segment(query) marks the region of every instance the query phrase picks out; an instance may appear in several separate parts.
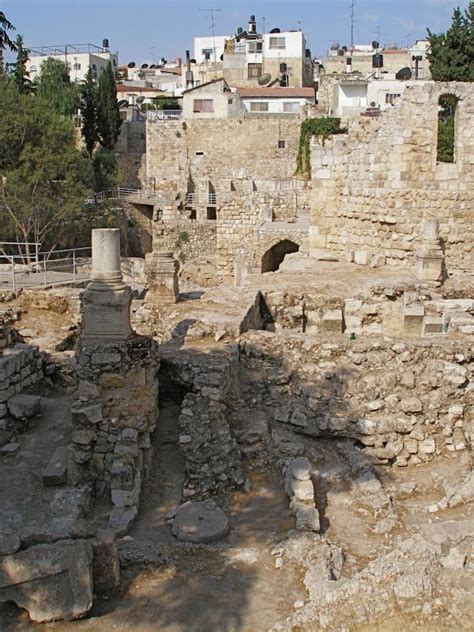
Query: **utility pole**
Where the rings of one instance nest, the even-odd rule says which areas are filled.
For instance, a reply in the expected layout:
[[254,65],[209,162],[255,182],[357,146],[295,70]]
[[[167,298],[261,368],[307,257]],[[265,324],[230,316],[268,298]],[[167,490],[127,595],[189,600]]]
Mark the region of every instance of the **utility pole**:
[[351,53],[352,53],[354,46],[354,32],[355,16],[355,12],[356,0],[351,0],[351,3],[349,7],[350,11],[351,26],[350,33],[350,45]]
[[215,31],[215,23],[214,14],[223,11],[219,8],[211,8],[209,9],[198,9],[202,11],[209,13],[210,22],[210,26],[209,28],[212,32],[213,41],[214,63],[214,73],[216,79],[217,73],[217,63],[216,54]]

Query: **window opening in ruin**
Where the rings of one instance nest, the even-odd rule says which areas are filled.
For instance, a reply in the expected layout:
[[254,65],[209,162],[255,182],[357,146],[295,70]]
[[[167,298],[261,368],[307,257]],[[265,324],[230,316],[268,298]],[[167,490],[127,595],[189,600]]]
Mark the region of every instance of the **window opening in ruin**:
[[263,72],[261,63],[249,63],[248,66],[248,79],[259,78],[262,76],[262,72]]
[[285,239],[276,244],[263,255],[261,271],[263,273],[278,270],[286,255],[292,253],[299,251],[299,246],[294,242]]
[[269,107],[269,103],[267,102],[251,102],[250,105],[250,111],[253,112],[268,112]]
[[217,220],[217,211],[215,207],[207,207],[207,219],[210,220]]
[[190,212],[189,217],[190,220],[196,220],[197,218],[197,211],[194,207]]
[[284,149],[286,146],[286,141],[284,140],[278,140],[278,149]]
[[193,99],[193,113],[213,113],[214,111],[213,103],[213,99]]
[[204,155],[204,152],[202,151],[197,151],[196,150],[195,155],[200,156]]
[[456,131],[455,127],[456,123],[456,112],[459,99],[457,96],[450,94],[444,94],[439,98],[438,119],[437,161],[445,163],[455,163],[455,147]]

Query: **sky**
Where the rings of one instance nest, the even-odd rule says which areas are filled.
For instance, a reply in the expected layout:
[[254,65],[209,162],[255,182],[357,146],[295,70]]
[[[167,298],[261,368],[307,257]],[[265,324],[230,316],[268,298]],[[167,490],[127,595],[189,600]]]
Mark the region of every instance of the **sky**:
[[[101,45],[103,38],[109,38],[111,51],[119,53],[119,63],[156,61],[163,57],[171,61],[178,57],[184,58],[186,49],[193,50],[193,37],[211,35],[209,8],[220,9],[215,15],[215,35],[233,35],[238,26],[246,27],[250,14],[256,15],[258,31],[262,32],[263,20],[267,32],[275,26],[285,30],[302,28],[313,56],[324,56],[331,44],[337,41],[342,45],[350,43],[350,0],[59,0],[0,0],[0,8],[23,36],[27,47],[49,46],[90,43]],[[355,0],[355,44],[369,43],[380,35],[380,42],[385,45],[396,43],[400,46],[425,37],[427,27],[436,32],[443,32],[449,27],[453,7],[467,8],[468,0]]]

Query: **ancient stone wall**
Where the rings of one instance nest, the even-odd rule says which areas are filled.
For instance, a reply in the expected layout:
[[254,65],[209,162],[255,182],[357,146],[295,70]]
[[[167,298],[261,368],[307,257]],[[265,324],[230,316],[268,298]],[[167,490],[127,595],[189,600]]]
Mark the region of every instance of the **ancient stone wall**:
[[154,222],[154,243],[172,251],[175,257],[181,265],[192,262],[205,261],[214,262],[216,255],[216,222],[199,223],[186,221],[173,224]]
[[180,433],[179,442],[180,450],[184,457],[186,479],[182,496],[200,498],[227,488],[242,486],[244,482],[242,471],[241,456],[231,426],[231,417],[234,410],[238,409],[238,403],[236,399],[238,395],[238,358],[236,346],[216,350],[212,353],[200,353],[198,348],[179,354],[163,355],[162,371],[167,375],[167,381],[171,381],[188,391],[183,400],[179,420]]
[[250,409],[249,415],[265,413],[266,419],[271,421],[272,438],[277,447],[283,433],[301,434],[319,437],[347,437],[358,440],[364,451],[378,463],[394,463],[399,466],[419,463],[445,451],[457,451],[465,449],[473,434],[474,402],[469,386],[474,378],[474,357],[461,341],[440,345],[430,342],[408,344],[379,340],[333,340],[326,344],[322,338],[293,334],[283,336],[262,332],[248,332],[242,336],[240,343],[239,372],[242,399]]
[[6,348],[12,344],[14,331],[13,324],[16,319],[14,312],[10,310],[3,310],[0,313],[0,353]]
[[[312,170],[313,192],[312,215],[312,248],[325,248],[349,257],[356,251],[365,251],[369,263],[373,255],[383,255],[388,265],[413,265],[413,254],[420,241],[422,219],[437,218],[440,224],[440,235],[445,253],[448,272],[467,271],[471,268],[474,237],[474,134],[471,123],[474,112],[473,88],[471,84],[455,83],[445,84],[433,83],[408,88],[393,109],[374,120],[361,119],[350,123],[349,134],[334,137],[325,143],[314,140],[312,146]],[[444,94],[454,94],[459,97],[456,118],[455,160],[453,164],[437,163],[438,98]]]
[[29,388],[43,378],[43,361],[39,352],[36,348],[26,344],[18,343],[14,347],[3,350],[3,355],[0,359],[0,428],[5,425],[8,412],[8,401],[17,394]]
[[72,409],[73,434],[68,467],[68,475],[71,482],[76,485],[82,482],[93,483],[99,495],[111,491],[112,503],[119,509],[133,507],[136,511],[148,451],[150,447],[150,436],[156,425],[158,412],[158,384],[157,373],[159,366],[157,344],[148,338],[135,337],[128,342],[86,348],[77,357],[78,390]]
[[124,121],[122,125],[120,133],[115,149],[117,153],[117,160],[119,175],[119,182],[121,187],[130,188],[141,188],[141,172],[144,167],[146,148],[146,123],[143,121]]

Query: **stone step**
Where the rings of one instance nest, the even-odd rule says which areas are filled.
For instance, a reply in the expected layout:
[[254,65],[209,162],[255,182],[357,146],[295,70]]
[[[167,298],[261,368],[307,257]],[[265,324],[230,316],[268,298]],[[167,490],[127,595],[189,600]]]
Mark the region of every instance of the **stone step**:
[[67,482],[67,471],[68,449],[66,446],[58,446],[55,450],[45,469],[44,468],[42,477],[44,486],[53,486],[62,485]]

